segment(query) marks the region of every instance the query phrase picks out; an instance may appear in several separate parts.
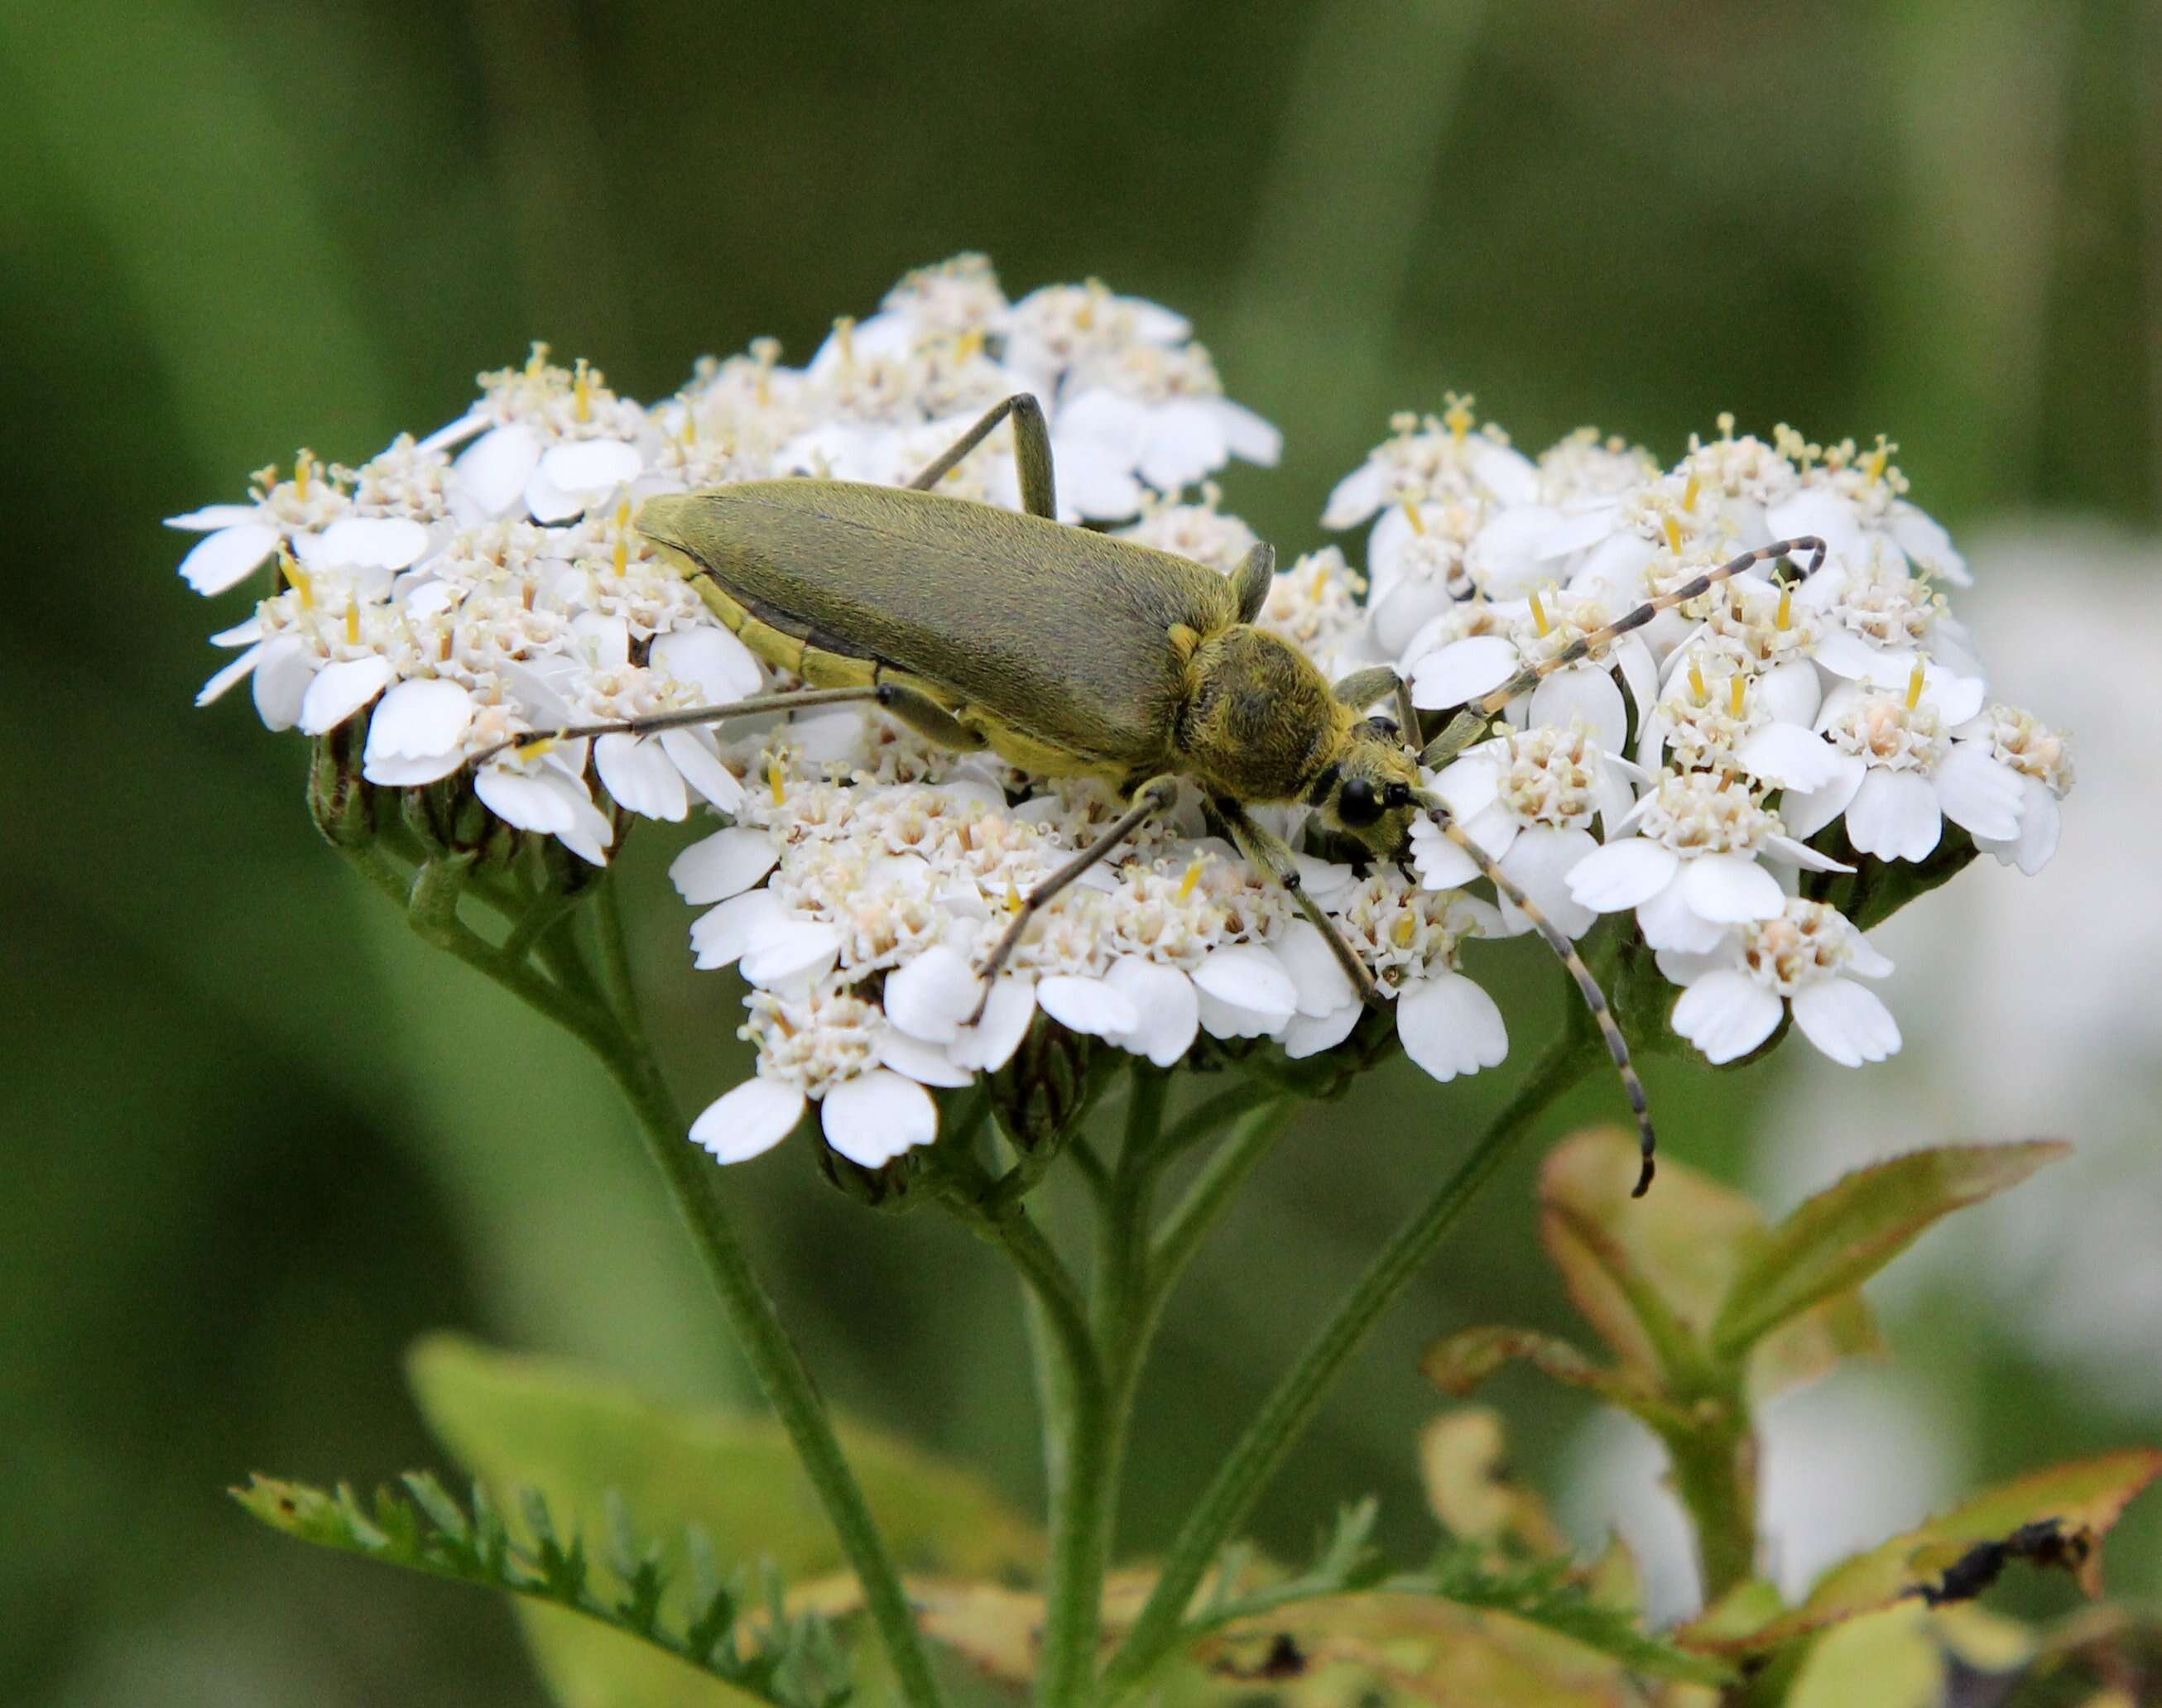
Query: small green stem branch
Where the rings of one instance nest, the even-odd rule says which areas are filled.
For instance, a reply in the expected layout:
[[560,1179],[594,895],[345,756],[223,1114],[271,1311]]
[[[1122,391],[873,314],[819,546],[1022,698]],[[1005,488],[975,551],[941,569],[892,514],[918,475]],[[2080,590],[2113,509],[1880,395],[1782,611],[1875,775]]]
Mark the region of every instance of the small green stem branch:
[[[943,1699],[935,1683],[897,1570],[837,1439],[822,1401],[713,1189],[712,1167],[687,1140],[685,1124],[638,1023],[619,920],[608,885],[601,885],[603,973],[599,982],[553,917],[512,943],[521,952],[515,961],[461,921],[457,909],[466,872],[462,862],[430,861],[407,886],[380,856],[364,849],[349,851],[370,882],[400,903],[418,934],[473,966],[579,1039],[593,1051],[621,1091],[700,1254],[734,1333],[832,1523],[892,1666],[901,1699],[911,1708],[940,1708]],[[527,947],[541,950],[557,976],[546,977],[523,957]]]
[[1103,1677],[1099,1701],[1113,1703],[1133,1690],[1180,1644],[1185,1612],[1196,1590],[1355,1354],[1508,1153],[1548,1107],[1574,1083],[1591,1054],[1583,1028],[1576,1026],[1538,1065],[1456,1171],[1400,1228],[1269,1398],[1181,1528],[1152,1594]]
[[1689,1515],[1696,1544],[1705,1603],[1709,1606],[1756,1574],[1757,1444],[1745,1413],[1723,1405],[1697,1429],[1666,1435],[1675,1492]]

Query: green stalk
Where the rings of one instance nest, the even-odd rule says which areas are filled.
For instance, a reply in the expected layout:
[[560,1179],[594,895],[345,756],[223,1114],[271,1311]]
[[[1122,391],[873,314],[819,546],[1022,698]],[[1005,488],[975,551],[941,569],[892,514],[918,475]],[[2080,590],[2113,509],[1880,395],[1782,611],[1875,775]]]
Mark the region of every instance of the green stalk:
[[[449,950],[577,1037],[593,1052],[629,1106],[650,1155],[664,1178],[746,1358],[797,1455],[863,1589],[867,1609],[889,1658],[901,1700],[913,1708],[943,1706],[896,1565],[840,1447],[822,1401],[713,1189],[713,1168],[686,1138],[687,1126],[638,1023],[614,895],[603,885],[601,916],[606,982],[613,987],[613,1013],[540,975],[528,962],[512,963],[458,919],[456,909],[463,868],[430,862],[405,893],[379,857],[358,861],[370,880],[405,903],[410,921],[426,940]],[[599,995],[580,956],[578,982]]]
[[1102,1702],[1115,1702],[1134,1689],[1178,1646],[1185,1610],[1203,1579],[1388,1306],[1398,1297],[1515,1144],[1554,1101],[1574,1084],[1590,1054],[1583,1028],[1578,1024],[1543,1058],[1457,1170],[1400,1228],[1308,1346],[1222,1466],[1173,1544],[1155,1590],[1103,1678]]
[[1138,1064],[1133,1071],[1124,1140],[1099,1209],[1090,1330],[1100,1377],[1091,1392],[1072,1383],[1063,1476],[1054,1492],[1044,1642],[1037,1700],[1046,1708],[1083,1708],[1094,1699],[1103,1590],[1115,1528],[1119,1485],[1151,1312],[1148,1267],[1151,1210],[1169,1078],[1167,1074]]

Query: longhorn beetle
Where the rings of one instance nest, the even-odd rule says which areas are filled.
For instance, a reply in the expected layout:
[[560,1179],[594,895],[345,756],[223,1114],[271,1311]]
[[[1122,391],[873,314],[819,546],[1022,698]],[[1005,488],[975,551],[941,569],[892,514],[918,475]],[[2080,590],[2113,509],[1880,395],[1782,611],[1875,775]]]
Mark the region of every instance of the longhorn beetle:
[[[1423,813],[1523,913],[1561,959],[1595,1018],[1637,1116],[1643,1159],[1638,1195],[1652,1179],[1654,1136],[1643,1089],[1603,993],[1571,941],[1462,830],[1421,779],[1483,736],[1508,703],[1540,680],[1752,565],[1810,552],[1805,575],[1820,565],[1826,548],[1815,537],[1775,541],[1705,572],[1520,672],[1458,713],[1424,749],[1407,684],[1387,665],[1360,669],[1331,686],[1293,644],[1255,625],[1275,573],[1273,549],[1257,544],[1230,577],[1188,559],[1058,522],[1046,419],[1034,397],[1020,393],[995,406],[903,489],[807,477],[761,480],[644,501],[636,526],[676,561],[712,611],[760,657],[812,685],[806,690],[557,731],[551,739],[640,732],[851,700],[873,701],[935,742],[958,751],[985,749],[1033,773],[1102,778],[1132,803],[1124,815],[1026,897],[980,969],[985,995],[1040,909],[1174,800],[1181,778],[1197,783],[1246,859],[1281,883],[1324,937],[1362,1001],[1380,1002],[1373,976],[1303,888],[1291,848],[1247,811],[1253,804],[1303,803],[1382,861],[1407,859],[1412,822]],[[1007,418],[1011,418],[1024,513],[933,492],[936,484]],[[1361,715],[1386,700],[1400,721]]]

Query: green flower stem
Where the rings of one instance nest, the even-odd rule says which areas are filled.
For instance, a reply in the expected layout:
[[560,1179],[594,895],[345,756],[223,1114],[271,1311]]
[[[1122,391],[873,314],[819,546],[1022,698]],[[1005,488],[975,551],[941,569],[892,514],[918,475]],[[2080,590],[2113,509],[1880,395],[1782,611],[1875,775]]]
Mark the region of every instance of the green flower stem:
[[1699,1409],[1695,1428],[1662,1433],[1668,1449],[1674,1489],[1689,1515],[1699,1557],[1705,1604],[1708,1606],[1756,1575],[1756,1441],[1746,1415],[1736,1405],[1712,1403]]
[[1051,1556],[1038,1700],[1047,1708],[1082,1708],[1094,1699],[1103,1589],[1115,1528],[1120,1479],[1150,1322],[1149,1235],[1152,1203],[1170,1079],[1165,1072],[1138,1064],[1132,1071],[1124,1140],[1099,1205],[1090,1326],[1100,1378],[1090,1390],[1070,1382],[1063,1474],[1052,1494]]
[[[521,962],[514,964],[459,920],[456,911],[465,870],[458,862],[424,864],[408,890],[382,857],[363,849],[355,857],[369,880],[405,906],[410,921],[423,937],[457,955],[579,1039],[593,1051],[630,1107],[650,1154],[668,1185],[739,1344],[831,1521],[890,1662],[901,1700],[913,1708],[941,1708],[941,1698],[894,1561],[841,1449],[822,1400],[713,1188],[713,1168],[686,1138],[686,1125],[637,1023],[615,909],[604,898],[602,924],[608,981],[618,988],[613,1013]],[[570,949],[556,937],[546,944],[562,957]],[[583,985],[595,988],[579,957]]]
[[1580,1023],[1543,1059],[1456,1171],[1399,1229],[1269,1398],[1182,1528],[1151,1596],[1104,1676],[1100,1700],[1112,1703],[1136,1688],[1180,1643],[1185,1611],[1202,1580],[1387,1307],[1396,1299],[1514,1145],[1547,1108],[1579,1079],[1595,1048]]

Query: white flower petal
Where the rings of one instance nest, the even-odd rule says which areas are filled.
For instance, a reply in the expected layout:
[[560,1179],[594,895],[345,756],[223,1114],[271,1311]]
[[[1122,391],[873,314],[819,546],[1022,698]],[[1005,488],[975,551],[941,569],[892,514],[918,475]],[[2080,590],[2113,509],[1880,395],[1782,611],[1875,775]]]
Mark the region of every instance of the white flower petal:
[[476,794],[496,817],[517,828],[546,835],[559,835],[572,827],[574,818],[572,803],[558,773],[549,772],[527,772],[504,763],[482,767],[475,779]]
[[1386,474],[1381,465],[1370,460],[1337,483],[1326,503],[1321,519],[1322,527],[1333,532],[1355,527],[1381,507],[1386,494]]
[[1679,856],[1659,843],[1631,836],[1596,848],[1569,869],[1566,882],[1573,899],[1600,914],[1638,907],[1672,883],[1682,864]]
[[657,741],[620,732],[600,737],[594,743],[593,758],[598,778],[612,799],[627,810],[649,819],[675,822],[682,820],[687,815],[689,801],[683,778]]
[[1758,1047],[1778,1026],[1783,1006],[1778,996],[1739,970],[1726,969],[1708,973],[1689,983],[1675,1004],[1670,1023],[1676,1034],[1693,1043],[1714,1065],[1734,1060]]
[[686,903],[701,906],[721,902],[750,889],[777,865],[781,852],[776,841],[761,830],[739,826],[724,829],[686,847],[669,866],[669,877]]
[[1995,761],[1986,748],[1977,744],[1955,742],[1932,777],[1943,815],[1979,837],[2007,841],[2018,834],[2024,798],[2020,775]]
[[177,529],[200,532],[219,530],[256,522],[260,513],[257,506],[251,504],[224,503],[209,505],[191,512],[165,518],[163,525]]
[[264,643],[258,643],[247,649],[213,674],[198,692],[194,703],[199,708],[212,704],[255,669],[264,654]]
[[1834,1061],[1850,1067],[1885,1060],[1900,1048],[1902,1039],[1895,1019],[1876,993],[1845,978],[1834,978],[1797,992],[1791,1001],[1796,1025],[1820,1051]]
[[1334,1047],[1346,1038],[1357,1023],[1365,1005],[1355,1000],[1320,1016],[1296,1015],[1286,1026],[1278,1040],[1287,1060],[1303,1060]]
[[1110,1040],[1163,1068],[1178,1063],[1193,1043],[1199,1028],[1198,994],[1188,976],[1176,969],[1131,956],[1115,961],[1105,976],[1105,983],[1131,1002],[1137,1018],[1134,1026],[1111,1036]]
[[1491,691],[1510,679],[1519,667],[1520,657],[1514,643],[1499,635],[1480,635],[1456,641],[1413,664],[1411,673],[1413,704],[1421,710],[1453,709]]
[[1028,1032],[1036,1011],[1035,982],[1023,976],[1007,974],[994,982],[982,1018],[974,1027],[963,1027],[948,1053],[958,1064],[983,1071],[996,1071],[1009,1061]]
[[1397,1034],[1409,1058],[1435,1080],[1444,1081],[1501,1063],[1508,1050],[1506,1027],[1499,1008],[1484,989],[1459,972],[1444,971],[1406,987],[1397,998],[1396,1011]]
[[1474,882],[1482,874],[1477,862],[1468,851],[1449,839],[1427,818],[1420,818],[1413,824],[1411,834],[1413,862],[1423,887],[1428,889],[1458,888]]
[[458,683],[439,678],[415,678],[391,685],[371,717],[366,753],[367,762],[429,758],[456,754],[475,713],[471,695]]
[[1480,437],[1470,442],[1467,461],[1474,476],[1503,507],[1531,503],[1538,495],[1538,476],[1537,467],[1522,452]]
[[1582,663],[1555,672],[1543,679],[1531,695],[1528,719],[1531,725],[1566,728],[1573,719],[1582,718],[1606,752],[1615,753],[1625,751],[1628,711],[1621,690],[1605,667]]
[[452,464],[452,481],[485,517],[501,517],[521,504],[524,492],[540,459],[540,444],[531,430],[518,423],[494,428],[467,447]]
[[1819,789],[1807,791],[1789,790],[1782,794],[1778,813],[1789,834],[1801,841],[1808,838],[1847,811],[1868,772],[1867,763],[1858,756],[1834,752],[1834,772],[1830,780]]
[[405,569],[420,560],[429,546],[429,530],[420,522],[405,517],[344,517],[331,523],[320,538],[312,558],[317,566],[350,566],[396,570]]
[[833,1150],[865,1168],[878,1169],[913,1147],[931,1143],[937,1135],[937,1107],[921,1084],[882,1067],[832,1086],[821,1102],[821,1120],[826,1142]]
[[742,955],[740,966],[743,976],[752,984],[766,987],[813,979],[833,969],[841,946],[840,935],[833,926],[815,921],[784,918],[760,928]]
[[253,521],[220,529],[196,543],[182,560],[178,572],[197,593],[208,596],[225,591],[245,579],[277,548],[280,536],[276,529]]
[[765,1153],[786,1138],[802,1120],[807,1100],[801,1090],[754,1076],[734,1087],[702,1112],[691,1127],[689,1137],[724,1164],[746,1160]]
[[882,1001],[889,1021],[905,1033],[935,1045],[952,1044],[974,1010],[982,992],[982,983],[964,956],[952,947],[939,943],[905,962],[887,976]]
[[1775,721],[1749,734],[1735,749],[1736,757],[1745,769],[1764,782],[1783,789],[1808,792],[1827,787],[1839,773],[1837,751],[1804,725]]
[[303,697],[298,723],[303,734],[322,734],[346,721],[376,697],[390,680],[393,668],[388,659],[379,655],[331,664],[317,672]]
[[[1572,897],[1566,881],[1570,870],[1599,847],[1589,831],[1534,825],[1523,830],[1501,859],[1501,869],[1554,924],[1572,939],[1580,936],[1595,922],[1596,914]],[[1504,895],[1500,907],[1505,926],[1512,935],[1530,925],[1524,915]]]
[[600,496],[636,479],[642,471],[645,461],[634,446],[617,440],[597,439],[558,444],[547,450],[538,462],[540,477],[563,492]]
[[1139,1015],[1131,1000],[1100,978],[1072,975],[1056,975],[1038,980],[1036,990],[1036,1003],[1055,1021],[1074,1032],[1106,1037],[1132,1031],[1139,1023]]
[[1849,956],[1846,970],[1856,976],[1875,978],[1888,976],[1894,969],[1893,963],[1872,944],[1863,934],[1855,930],[1849,937]]
[[1656,950],[1668,950],[1689,954],[1707,953],[1718,946],[1726,935],[1725,927],[1704,919],[1688,904],[1681,883],[1672,883],[1638,905],[1636,918],[1647,945]]
[[1280,458],[1283,440],[1280,430],[1256,412],[1225,398],[1208,399],[1208,406],[1216,419],[1217,428],[1230,456],[1264,467],[1275,467]]
[[1241,1008],[1269,1022],[1271,1029],[1288,1020],[1298,1009],[1298,986],[1281,960],[1267,947],[1253,944],[1221,945],[1206,955],[1191,976],[1197,988],[1219,1001]]
[[973,1070],[953,1061],[948,1049],[889,1027],[880,1034],[876,1050],[880,1064],[924,1086],[957,1090],[972,1084],[975,1076]]
[[1684,862],[1681,882],[1684,902],[1701,918],[1723,924],[1778,918],[1784,912],[1785,898],[1774,875],[1751,857],[1736,852],[1700,855]]
[[745,799],[742,784],[723,764],[708,743],[713,739],[708,732],[686,728],[661,732],[657,740],[690,787],[718,810],[732,814],[740,810]]
[[1812,727],[1822,700],[1822,684],[1819,671],[1808,660],[1795,660],[1777,664],[1755,679],[1754,690],[1776,721],[1800,726],[1806,730]]
[[1920,861],[1934,851],[1940,837],[1942,821],[1936,793],[1930,780],[1915,772],[1896,772],[1879,768],[1868,770],[1846,813],[1848,841],[1858,852],[1888,859]]
[[1313,1018],[1334,1013],[1346,1002],[1357,1002],[1355,989],[1321,930],[1307,919],[1292,920],[1287,930],[1273,935],[1269,945],[1291,976],[1297,988],[1297,1013]]
[[2021,872],[2030,877],[2039,872],[2053,857],[2059,841],[2061,818],[2060,805],[2055,794],[2038,778],[2023,778],[2024,803],[2021,815],[2019,836],[2010,853]]
[[758,659],[738,637],[717,625],[701,625],[656,636],[649,649],[650,667],[678,680],[696,685],[704,703],[717,705],[755,696],[765,685]]
[[264,644],[250,681],[253,701],[265,727],[274,731],[290,728],[298,721],[306,692],[316,673],[316,661],[297,636],[284,635]]

